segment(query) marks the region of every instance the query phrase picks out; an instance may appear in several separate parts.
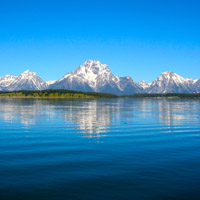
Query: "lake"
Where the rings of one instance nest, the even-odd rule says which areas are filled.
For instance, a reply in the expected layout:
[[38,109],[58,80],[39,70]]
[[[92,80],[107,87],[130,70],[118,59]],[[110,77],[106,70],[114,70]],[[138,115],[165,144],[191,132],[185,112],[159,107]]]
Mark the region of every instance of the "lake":
[[150,199],[155,200],[160,199],[164,200],[183,199],[200,199],[200,100],[184,99],[135,99],[127,98],[80,100],[48,99],[22,99],[0,98],[0,200],[125,200]]

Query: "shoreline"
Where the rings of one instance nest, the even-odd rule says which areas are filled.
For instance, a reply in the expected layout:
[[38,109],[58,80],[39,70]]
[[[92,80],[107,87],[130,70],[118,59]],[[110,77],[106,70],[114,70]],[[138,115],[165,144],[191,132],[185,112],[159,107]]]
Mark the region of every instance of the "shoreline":
[[98,99],[102,97],[41,97],[27,96],[0,96],[0,98],[10,98],[14,99],[14,98],[18,99],[22,98],[20,99]]
[[175,97],[124,97],[120,96],[116,97],[94,97],[96,96],[92,97],[93,96],[89,97],[42,97],[26,96],[0,96],[1,99],[5,98],[6,99],[77,99],[75,100],[82,99],[80,100],[89,99],[115,99],[119,98],[120,100],[120,98],[127,99],[125,98],[130,99],[200,99],[200,97],[177,97],[179,96]]
[[11,92],[5,91],[0,91],[0,98],[14,98],[35,99],[91,99],[112,98],[140,98],[145,99],[143,98],[163,99],[200,99],[200,93],[176,93],[156,94],[149,94],[145,93],[141,94],[125,95],[118,95],[106,93],[90,92],[85,92],[70,90],[44,90],[40,91],[30,90],[24,90],[20,91],[9,91]]

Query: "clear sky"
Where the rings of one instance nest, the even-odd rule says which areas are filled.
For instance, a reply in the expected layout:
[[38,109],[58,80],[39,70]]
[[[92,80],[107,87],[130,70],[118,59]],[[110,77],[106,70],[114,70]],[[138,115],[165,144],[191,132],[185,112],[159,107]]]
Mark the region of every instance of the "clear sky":
[[65,73],[73,71],[77,66],[83,64],[85,60],[89,59],[100,60],[102,63],[107,64],[115,75],[124,76],[129,75],[136,81],[143,79],[150,82],[164,71],[173,71],[185,77],[200,78],[200,0],[0,0],[0,77],[9,74],[19,75],[22,72],[28,69],[35,72],[45,80],[56,80],[62,77]]

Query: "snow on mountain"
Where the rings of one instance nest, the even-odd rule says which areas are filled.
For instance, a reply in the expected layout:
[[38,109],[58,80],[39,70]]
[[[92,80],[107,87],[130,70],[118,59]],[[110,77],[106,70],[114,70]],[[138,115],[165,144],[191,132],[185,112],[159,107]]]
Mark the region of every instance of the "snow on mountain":
[[144,89],[145,89],[149,88],[151,84],[147,83],[146,81],[142,80],[143,81],[139,81],[138,84]]
[[18,76],[7,88],[7,90],[11,91],[24,90],[42,90],[47,88],[47,86],[46,82],[41,79],[37,74],[28,70]]
[[17,77],[12,75],[7,75],[0,78],[0,88],[5,88],[9,86],[14,80],[16,80]]
[[143,88],[140,85],[133,81],[133,79],[129,76],[125,77],[118,77],[120,81],[119,82],[118,86],[122,92],[120,93],[123,95],[129,95],[139,93],[143,93],[145,92]]
[[148,89],[148,93],[192,93],[196,92],[196,90],[194,86],[190,83],[190,81],[184,78],[173,72],[163,72],[158,78],[154,80]]
[[4,88],[0,86],[0,91],[4,91],[5,89]]
[[188,78],[185,80],[189,81],[187,82],[193,85],[195,85],[195,84],[198,80],[199,79]]
[[50,81],[46,81],[46,83],[48,86],[53,84],[57,81],[55,80],[48,80]]
[[200,93],[200,79],[198,79],[195,83],[194,85],[196,89],[196,92]]
[[94,60],[87,60],[83,65],[79,66],[72,72],[67,74],[62,78],[57,81],[44,81],[35,73],[28,70],[24,72],[18,76],[8,75],[0,78],[0,91],[9,90],[7,91],[22,90],[33,90],[56,89],[64,89],[82,91],[100,92],[107,93],[111,93],[119,95],[126,95],[138,93],[193,93],[200,92],[200,79],[184,78],[173,72],[164,72],[156,79],[150,84],[144,81],[137,82],[136,84],[130,76],[125,77],[121,77],[113,75],[111,71],[107,65]]
[[91,91],[108,93],[119,94],[117,95],[126,94],[132,94],[142,92],[143,90],[140,86],[131,79],[131,77],[122,77],[114,76],[109,68],[106,64],[101,64],[100,61],[91,60],[87,60],[83,65],[77,67],[73,72],[69,73],[68,73],[62,78],[50,86],[51,89],[66,89],[84,91]]

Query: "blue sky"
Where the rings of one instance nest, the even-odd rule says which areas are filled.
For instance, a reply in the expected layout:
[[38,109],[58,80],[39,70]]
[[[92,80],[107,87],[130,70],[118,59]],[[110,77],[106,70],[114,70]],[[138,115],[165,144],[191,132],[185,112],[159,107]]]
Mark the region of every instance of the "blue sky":
[[55,80],[61,78],[65,73],[73,71],[77,66],[83,64],[85,60],[90,59],[100,60],[103,63],[108,64],[115,75],[124,76],[129,75],[136,81],[143,79],[150,82],[164,71],[173,71],[185,77],[200,78],[200,0],[194,0],[110,0],[72,0],[74,1],[62,0],[0,0],[0,76],[11,74],[18,75],[27,69],[36,72],[45,80]]

